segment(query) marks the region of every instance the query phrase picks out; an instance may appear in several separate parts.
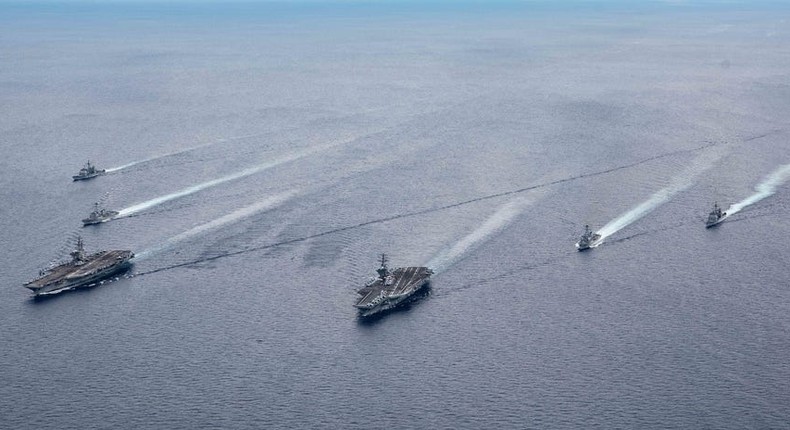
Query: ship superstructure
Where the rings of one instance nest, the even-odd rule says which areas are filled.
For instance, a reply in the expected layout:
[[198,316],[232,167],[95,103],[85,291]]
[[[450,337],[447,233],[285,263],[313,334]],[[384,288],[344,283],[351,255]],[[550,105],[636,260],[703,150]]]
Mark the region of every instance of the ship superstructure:
[[131,265],[130,260],[135,256],[130,250],[122,250],[101,251],[91,254],[85,253],[83,240],[78,236],[76,247],[70,254],[71,260],[40,272],[40,277],[28,282],[23,286],[33,291],[35,296],[49,295],[81,287],[89,287],[104,280],[113,275],[128,269]]
[[580,251],[586,250],[596,246],[600,243],[601,235],[592,231],[589,225],[585,225],[585,230],[580,239],[576,244],[576,248]]
[[358,291],[360,297],[354,306],[358,308],[360,317],[369,317],[394,308],[405,302],[429,283],[432,270],[426,267],[403,267],[390,270],[387,265],[387,256],[382,253],[380,269],[377,269],[378,277],[372,280],[364,287]]
[[714,209],[710,212],[706,221],[706,228],[713,227],[721,222],[727,217],[727,213],[722,211],[722,210],[717,203],[714,203]]
[[101,207],[98,202],[94,204],[94,209],[88,216],[88,217],[82,220],[84,226],[102,223],[110,220],[120,213],[117,211],[107,210]]
[[77,175],[72,176],[74,181],[85,180],[93,178],[103,174],[107,171],[104,169],[98,169],[88,161],[85,165],[79,172]]

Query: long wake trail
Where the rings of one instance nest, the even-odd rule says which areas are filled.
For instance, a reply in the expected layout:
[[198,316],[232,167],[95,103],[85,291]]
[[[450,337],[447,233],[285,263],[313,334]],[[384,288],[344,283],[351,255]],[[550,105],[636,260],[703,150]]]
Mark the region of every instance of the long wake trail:
[[280,206],[298,194],[298,190],[291,190],[269,197],[264,200],[240,209],[216,219],[192,228],[169,239],[163,243],[150,249],[137,253],[135,260],[141,261],[146,259],[170,248],[179,243],[197,236],[206,232],[211,231],[254,215]]
[[772,195],[776,192],[777,188],[784,184],[790,177],[790,164],[785,164],[777,169],[769,175],[759,184],[755,188],[755,193],[743,200],[730,206],[726,211],[727,215],[730,216],[741,211],[746,207],[754,204]]
[[650,198],[611,221],[599,230],[597,233],[601,235],[602,240],[635,222],[670,200],[676,194],[687,189],[695,183],[697,178],[703,173],[713,167],[717,161],[723,157],[723,151],[711,151],[711,152],[700,155],[692,166],[671,181],[670,185],[653,194]]
[[303,158],[308,156],[354,140],[355,139],[337,142],[331,144],[305,149],[265,163],[245,169],[235,173],[183,189],[179,191],[152,199],[120,210],[116,218],[122,218],[151,208],[172,200],[187,196],[212,187],[231,181],[243,178],[277,166]]
[[259,136],[263,136],[263,134],[253,134],[251,135],[247,135],[220,139],[204,143],[199,145],[176,151],[160,155],[157,155],[118,166],[106,169],[106,173],[112,173],[127,169],[134,166],[160,159],[188,153],[196,150],[202,148],[220,143],[250,138]]
[[628,164],[552,181],[512,190],[488,195],[462,201],[415,211],[403,213],[336,228],[313,234],[287,240],[230,252],[200,259],[154,269],[144,272],[135,273],[140,276],[192,265],[248,253],[255,252],[306,241],[325,236],[387,222],[451,209],[474,203],[548,187],[559,184],[602,175],[644,164],[659,159],[686,153],[692,153],[717,145],[712,143],[695,148],[661,154]]
[[427,263],[427,267],[430,267],[437,274],[442,272],[454,264],[464,256],[476,248],[512,223],[528,206],[532,204],[536,200],[522,197],[514,199],[502,206],[479,227],[456,243],[438,254]]

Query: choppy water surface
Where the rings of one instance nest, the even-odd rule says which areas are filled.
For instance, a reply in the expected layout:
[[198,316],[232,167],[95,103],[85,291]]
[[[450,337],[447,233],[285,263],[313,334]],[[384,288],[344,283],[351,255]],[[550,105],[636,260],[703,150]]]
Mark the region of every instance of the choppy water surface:
[[[0,132],[0,243],[4,250],[0,296],[0,423],[11,428],[782,428],[790,421],[790,297],[788,257],[790,71],[788,10],[777,7],[610,7],[575,10],[533,6],[475,8],[238,6],[223,9],[166,7],[1,5]],[[53,260],[64,257],[76,233],[93,249],[133,249],[138,256],[132,277],[38,302],[21,285]],[[373,273],[379,252],[387,252],[393,265],[429,265],[436,269],[429,295],[405,309],[365,324],[355,318],[355,292]],[[122,215],[106,224],[82,229],[79,221],[98,199]],[[573,246],[586,223],[606,236],[599,247],[580,254]],[[69,179],[87,159],[109,172],[95,180],[72,183]],[[708,231],[703,222],[714,202],[730,208],[730,218]]]

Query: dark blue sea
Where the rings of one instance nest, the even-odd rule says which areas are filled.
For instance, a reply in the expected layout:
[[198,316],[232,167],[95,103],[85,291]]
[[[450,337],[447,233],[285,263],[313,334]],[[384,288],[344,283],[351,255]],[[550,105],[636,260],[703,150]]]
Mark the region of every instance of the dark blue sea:
[[[402,429],[565,428],[693,429],[790,428],[790,221],[790,9],[782,3],[722,2],[416,3],[0,2],[0,427],[10,429]],[[36,301],[23,285],[50,264],[66,259],[78,234],[88,250],[131,249],[137,254],[132,270],[113,282]],[[378,319],[360,321],[353,306],[357,291],[376,271],[379,253],[387,253],[392,267],[428,265],[436,271],[426,296]],[[80,226],[96,201],[122,215],[99,226]],[[573,247],[586,223],[605,237],[599,246],[583,253]],[[87,182],[70,180],[88,159],[108,173]],[[731,215],[714,229],[703,222],[716,201]]]

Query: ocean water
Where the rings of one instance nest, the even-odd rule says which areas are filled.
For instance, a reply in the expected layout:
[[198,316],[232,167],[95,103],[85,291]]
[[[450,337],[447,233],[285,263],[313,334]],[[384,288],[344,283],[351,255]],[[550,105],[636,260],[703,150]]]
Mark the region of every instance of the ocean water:
[[[0,427],[18,429],[193,428],[785,428],[790,426],[790,278],[788,274],[790,128],[790,10],[782,4],[586,3],[465,4],[247,3],[0,3],[0,247]],[[129,278],[36,301],[21,285],[53,261],[64,258],[78,233],[90,249],[131,249],[139,256]],[[428,296],[370,323],[356,319],[355,292],[374,273],[381,252],[387,253],[393,266],[430,265],[436,269]],[[80,221],[98,200],[124,216],[99,226],[81,228]],[[603,244],[585,253],[573,249],[585,223],[605,233]],[[703,223],[714,202],[738,210],[718,227],[706,230]],[[88,159],[109,173],[82,183],[70,179]]]

